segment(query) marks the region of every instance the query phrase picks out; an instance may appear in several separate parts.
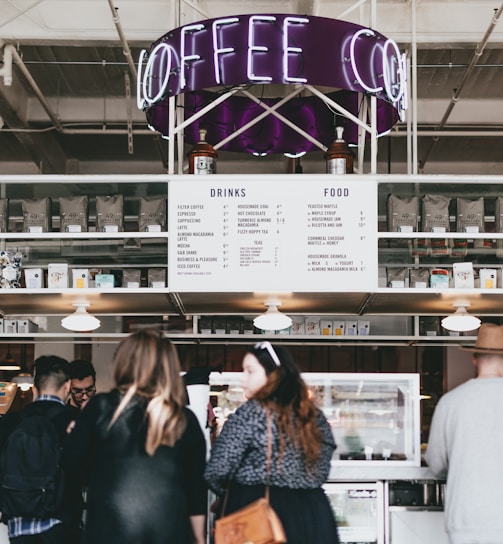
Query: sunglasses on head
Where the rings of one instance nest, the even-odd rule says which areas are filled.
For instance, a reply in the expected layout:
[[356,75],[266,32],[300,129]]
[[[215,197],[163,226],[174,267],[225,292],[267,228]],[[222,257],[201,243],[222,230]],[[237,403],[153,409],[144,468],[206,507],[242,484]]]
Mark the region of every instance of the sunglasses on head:
[[254,347],[256,349],[264,349],[266,350],[276,366],[281,366],[280,360],[277,354],[272,345],[269,341],[265,341],[255,344]]

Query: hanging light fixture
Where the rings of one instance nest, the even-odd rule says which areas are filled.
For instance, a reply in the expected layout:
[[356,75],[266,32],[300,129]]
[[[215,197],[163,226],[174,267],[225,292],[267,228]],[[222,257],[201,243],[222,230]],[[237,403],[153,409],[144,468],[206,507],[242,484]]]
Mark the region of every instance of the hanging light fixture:
[[278,310],[278,306],[282,305],[279,300],[268,300],[264,303],[267,308],[266,312],[256,317],[253,321],[254,326],[263,330],[281,330],[289,327],[292,323],[292,319]]
[[27,372],[21,372],[15,376],[11,380],[11,382],[16,383],[19,388],[23,391],[27,391],[33,386],[34,382],[33,376]]
[[10,349],[10,344],[8,344],[7,347],[7,353],[5,357],[0,363],[0,371],[12,371],[21,370],[21,366],[20,365],[14,358],[11,354]]
[[21,345],[21,363],[20,368],[21,372],[15,375],[10,381],[18,386],[21,391],[25,392],[30,390],[34,383],[33,375],[28,371],[26,364],[26,344]]
[[479,328],[481,324],[481,320],[478,318],[468,313],[466,309],[470,306],[468,303],[457,303],[453,305],[456,309],[454,313],[442,319],[441,323],[444,328],[450,331],[463,332],[474,330]]
[[61,320],[61,324],[65,329],[76,332],[85,332],[92,331],[98,328],[101,323],[99,319],[88,313],[86,309],[90,305],[87,303],[76,303],[72,305],[76,308],[75,312],[67,316]]

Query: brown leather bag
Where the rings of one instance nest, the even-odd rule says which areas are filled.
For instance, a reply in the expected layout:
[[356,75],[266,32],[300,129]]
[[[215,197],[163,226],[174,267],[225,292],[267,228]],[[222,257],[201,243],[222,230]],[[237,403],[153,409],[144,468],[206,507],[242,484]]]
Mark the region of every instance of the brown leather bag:
[[222,517],[215,521],[214,544],[285,544],[287,540],[281,521],[269,503],[269,477],[272,452],[272,440],[271,417],[267,410],[267,440],[266,485],[265,496],[238,510],[226,516],[223,515],[227,501],[228,489],[227,489],[222,511]]
[[215,522],[215,532],[214,536],[215,544],[282,544],[286,543],[286,538],[282,524],[277,515],[269,503],[266,497],[257,500],[237,511],[221,518]]

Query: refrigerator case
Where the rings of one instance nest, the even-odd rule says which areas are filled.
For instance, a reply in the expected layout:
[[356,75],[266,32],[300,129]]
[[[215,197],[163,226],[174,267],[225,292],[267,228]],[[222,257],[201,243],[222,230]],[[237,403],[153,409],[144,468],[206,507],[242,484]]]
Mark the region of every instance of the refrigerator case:
[[[419,374],[375,373],[303,373],[303,377],[318,405],[324,412],[331,426],[337,446],[332,462],[333,465],[356,465],[369,464],[373,466],[421,466],[420,440]],[[211,373],[210,378],[210,397],[219,428],[232,412],[245,401],[240,384],[240,373]]]
[[336,373],[315,373],[303,375],[318,404],[325,414],[332,428],[337,447],[332,464],[359,464],[371,462],[372,466],[381,465],[420,466],[421,459],[420,444],[419,374],[365,373],[360,374]]
[[339,539],[341,543],[352,544],[384,544],[384,484],[380,482],[372,482],[370,483],[328,483],[323,486],[334,512],[338,526]]

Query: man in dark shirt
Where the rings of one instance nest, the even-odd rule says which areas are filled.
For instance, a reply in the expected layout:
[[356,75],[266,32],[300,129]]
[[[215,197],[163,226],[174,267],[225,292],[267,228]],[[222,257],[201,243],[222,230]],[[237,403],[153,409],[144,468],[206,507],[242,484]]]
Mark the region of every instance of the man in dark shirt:
[[82,410],[89,400],[96,392],[96,372],[92,363],[86,360],[76,359],[70,363],[70,372],[71,384],[69,404],[72,406]]
[[[69,363],[63,358],[56,356],[41,356],[34,363],[34,402],[25,407],[21,412],[13,412],[8,414],[0,420],[0,448],[2,448],[9,435],[20,421],[23,415],[37,414],[46,415],[50,414],[59,436],[62,445],[75,415],[75,410],[64,404],[70,392],[70,384]],[[43,519],[37,518],[12,517],[7,520],[8,532],[11,544],[75,544],[75,533],[80,517],[80,487],[77,475],[65,474],[65,485],[61,511],[58,516]]]

